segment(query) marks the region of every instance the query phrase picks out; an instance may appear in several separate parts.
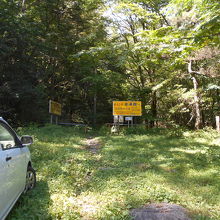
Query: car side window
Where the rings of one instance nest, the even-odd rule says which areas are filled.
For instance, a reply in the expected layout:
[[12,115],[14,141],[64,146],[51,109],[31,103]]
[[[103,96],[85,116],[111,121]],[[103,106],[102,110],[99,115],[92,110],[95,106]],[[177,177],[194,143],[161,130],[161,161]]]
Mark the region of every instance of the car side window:
[[1,123],[0,125],[0,145],[3,150],[9,149],[15,147],[15,142],[14,138],[10,132],[8,131],[6,127],[4,127]]

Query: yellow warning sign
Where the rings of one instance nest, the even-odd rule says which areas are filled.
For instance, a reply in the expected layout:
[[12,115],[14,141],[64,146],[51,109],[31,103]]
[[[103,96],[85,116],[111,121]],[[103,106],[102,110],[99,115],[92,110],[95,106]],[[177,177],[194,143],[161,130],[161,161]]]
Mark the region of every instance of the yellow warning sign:
[[113,101],[113,115],[131,116],[141,116],[142,114],[141,101]]
[[49,102],[49,113],[56,115],[62,116],[61,115],[62,107],[60,103],[52,101],[51,99]]

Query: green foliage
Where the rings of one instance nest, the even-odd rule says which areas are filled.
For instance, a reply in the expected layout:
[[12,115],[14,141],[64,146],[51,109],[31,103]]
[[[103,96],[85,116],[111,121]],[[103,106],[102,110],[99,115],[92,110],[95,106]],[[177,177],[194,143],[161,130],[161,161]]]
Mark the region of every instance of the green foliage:
[[[145,0],[134,0],[110,1],[106,4],[103,0],[77,1],[64,0],[44,1],[2,1],[0,5],[0,65],[1,80],[0,85],[0,115],[19,125],[35,122],[42,123],[48,121],[48,100],[52,99],[62,103],[62,109],[63,119],[91,124],[93,122],[101,125],[107,122],[112,122],[112,100],[142,100],[143,117],[139,120],[151,128],[157,125],[172,124],[193,128],[197,119],[195,108],[195,94],[197,95],[199,109],[202,116],[201,122],[202,126],[215,126],[215,116],[219,111],[219,89],[220,85],[219,70],[219,23],[219,1],[193,0],[159,0],[155,1]],[[193,78],[194,75],[199,88],[194,89]],[[192,73],[187,67],[190,59],[192,63]],[[103,11],[108,14],[107,18],[103,15]]]
[[128,128],[124,128],[122,131],[124,135],[159,135],[166,135],[168,137],[178,138],[179,137],[183,137],[183,135],[186,130],[186,128],[175,126],[177,127],[167,129],[165,128],[152,128],[150,129],[143,125],[144,126],[136,126]]
[[42,106],[45,104],[45,99],[44,87],[37,83],[41,80],[41,73],[35,58],[38,54],[39,50],[36,46],[40,47],[38,38],[33,42],[35,36],[40,34],[39,26],[36,24],[31,26],[29,18],[26,18],[22,16],[20,5],[15,1],[1,1],[0,10],[1,16],[0,20],[1,24],[0,31],[0,45],[1,51],[0,55],[1,59],[0,64],[0,72],[1,76],[0,87],[0,100],[1,106],[0,115],[12,120],[12,122],[18,124],[22,122],[32,121],[39,122],[44,119],[45,112]]
[[91,55],[73,60],[74,55],[98,46],[105,38],[106,34],[101,16],[97,10],[103,3],[95,0],[89,1],[80,1],[72,2],[68,0],[60,1],[41,1],[34,3],[27,1],[20,2],[16,1],[3,1],[0,7],[1,18],[1,26],[0,30],[1,66],[0,71],[2,78],[0,85],[0,98],[1,106],[0,115],[18,123],[47,121],[45,117],[48,109],[48,99],[52,99],[63,103],[63,115],[71,120],[72,115],[76,114],[87,122],[91,121],[89,112],[92,110],[92,103],[91,99],[95,92],[99,91],[103,93],[103,87],[108,85],[103,84],[100,90],[97,85],[101,85],[104,77],[99,77],[95,76],[94,71],[100,66],[97,62],[99,57]]
[[[124,128],[123,131],[124,134],[127,135],[134,135],[134,134],[138,135],[138,134],[142,135],[147,133],[147,130],[145,126],[144,125],[142,126],[137,126],[128,128]],[[152,133],[152,130],[151,131]]]

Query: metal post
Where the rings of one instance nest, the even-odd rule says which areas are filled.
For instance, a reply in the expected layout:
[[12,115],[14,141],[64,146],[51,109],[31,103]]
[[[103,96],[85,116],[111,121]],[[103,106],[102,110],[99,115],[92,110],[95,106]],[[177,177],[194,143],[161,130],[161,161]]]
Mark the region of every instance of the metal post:
[[53,123],[53,115],[51,113],[50,122],[52,125]]
[[119,120],[120,116],[118,116],[118,129],[119,131],[120,124]]

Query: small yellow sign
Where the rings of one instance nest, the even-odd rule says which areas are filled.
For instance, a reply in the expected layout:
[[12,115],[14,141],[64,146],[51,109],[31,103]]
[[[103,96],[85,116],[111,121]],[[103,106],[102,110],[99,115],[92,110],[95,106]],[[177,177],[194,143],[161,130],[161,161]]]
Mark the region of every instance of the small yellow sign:
[[141,101],[113,101],[113,115],[131,116],[141,116],[142,114]]
[[51,99],[49,102],[49,113],[56,115],[62,116],[61,115],[61,113],[62,107],[60,103],[52,101]]

